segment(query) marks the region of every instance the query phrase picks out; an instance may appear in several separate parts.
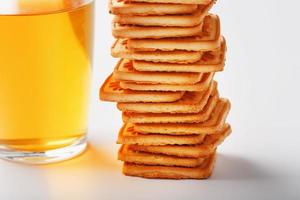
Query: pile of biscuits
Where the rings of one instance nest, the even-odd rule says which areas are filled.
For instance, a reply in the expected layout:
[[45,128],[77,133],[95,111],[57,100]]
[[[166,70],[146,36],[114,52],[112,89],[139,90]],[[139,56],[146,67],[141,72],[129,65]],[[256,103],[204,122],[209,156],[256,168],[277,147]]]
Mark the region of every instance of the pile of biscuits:
[[227,99],[219,97],[217,83],[214,79],[215,72],[222,71],[225,65],[226,43],[220,32],[220,21],[217,15],[209,13],[210,8],[215,4],[215,0],[110,0],[110,11],[114,16],[112,33],[116,40],[112,47],[112,56],[120,59],[113,72],[107,79],[100,90],[100,100],[117,102],[117,108],[121,111],[124,124],[119,133],[117,143],[122,145],[119,151],[119,160],[124,161],[123,172],[126,175],[148,178],[187,179],[201,179],[208,178],[211,174],[215,164],[217,147],[231,132],[231,126],[225,122],[230,109],[230,103]]

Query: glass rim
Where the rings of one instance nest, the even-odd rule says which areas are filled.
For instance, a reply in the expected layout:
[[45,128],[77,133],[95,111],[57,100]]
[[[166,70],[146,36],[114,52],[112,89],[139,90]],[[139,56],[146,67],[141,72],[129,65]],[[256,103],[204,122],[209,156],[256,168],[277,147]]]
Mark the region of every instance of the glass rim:
[[95,1],[96,0],[37,0],[39,1],[33,0],[13,0],[9,1],[0,1],[0,16],[9,16],[30,15],[37,15],[52,14],[78,9],[86,5]]

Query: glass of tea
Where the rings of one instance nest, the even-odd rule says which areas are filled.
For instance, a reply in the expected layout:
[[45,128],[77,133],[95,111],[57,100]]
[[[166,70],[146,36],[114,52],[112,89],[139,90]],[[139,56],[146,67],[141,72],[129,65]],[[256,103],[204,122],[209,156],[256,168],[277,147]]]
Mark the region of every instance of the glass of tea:
[[8,1],[0,1],[0,158],[26,163],[39,164],[55,162],[71,158],[83,152],[86,147],[87,119],[92,70],[93,15],[94,5],[93,0],[12,0]]

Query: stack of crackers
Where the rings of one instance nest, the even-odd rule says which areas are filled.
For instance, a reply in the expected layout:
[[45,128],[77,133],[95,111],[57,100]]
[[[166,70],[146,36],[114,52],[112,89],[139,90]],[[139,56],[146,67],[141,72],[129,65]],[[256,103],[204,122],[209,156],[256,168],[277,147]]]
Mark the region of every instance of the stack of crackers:
[[225,122],[230,108],[230,103],[227,99],[219,97],[218,85],[214,78],[215,72],[222,71],[225,63],[226,43],[220,32],[220,21],[217,15],[209,13],[210,8],[215,4],[215,0],[110,0],[110,12],[115,15],[113,22],[113,36],[117,39],[112,47],[112,56],[120,59],[115,68],[113,74],[109,76],[101,88],[100,93],[100,98],[105,101],[117,102],[117,108],[121,111],[124,124],[119,133],[117,143],[122,145],[119,151],[119,160],[124,161],[123,172],[126,175],[150,178],[188,179],[202,179],[207,178],[211,175],[216,158],[216,151],[218,146],[231,132],[231,126]]

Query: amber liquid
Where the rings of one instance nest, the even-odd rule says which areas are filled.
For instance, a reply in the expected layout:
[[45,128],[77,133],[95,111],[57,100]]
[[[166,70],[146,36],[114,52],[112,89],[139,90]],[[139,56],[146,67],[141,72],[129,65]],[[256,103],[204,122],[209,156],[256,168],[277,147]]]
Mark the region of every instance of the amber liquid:
[[[93,14],[93,2],[75,9],[63,9],[57,12],[16,15],[0,15],[0,145],[15,149],[28,150],[47,150],[67,146],[86,134],[89,93],[91,78],[92,36]],[[46,8],[48,6],[40,5]]]

